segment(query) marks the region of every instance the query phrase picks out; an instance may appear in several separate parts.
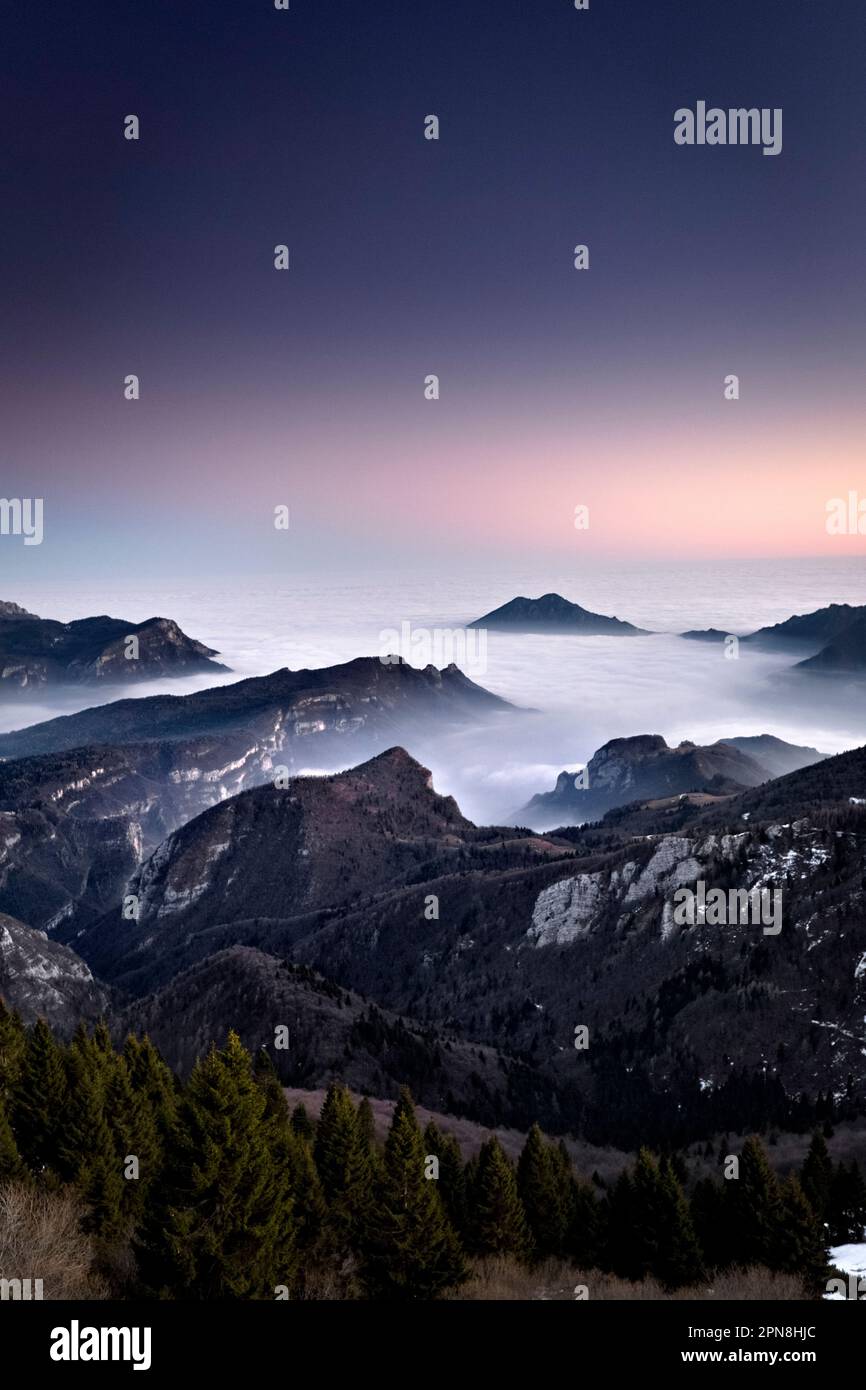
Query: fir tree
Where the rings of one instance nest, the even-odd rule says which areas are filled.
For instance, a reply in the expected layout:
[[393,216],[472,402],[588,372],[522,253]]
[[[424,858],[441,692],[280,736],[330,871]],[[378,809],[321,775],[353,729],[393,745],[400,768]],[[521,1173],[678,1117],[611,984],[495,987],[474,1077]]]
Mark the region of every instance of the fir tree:
[[67,1103],[64,1110],[62,1133],[58,1147],[58,1170],[77,1186],[88,1208],[83,1229],[96,1233],[105,1248],[117,1244],[124,1233],[123,1207],[124,1195],[124,1179],[105,1111],[105,1073],[102,1054],[87,1046],[83,1048],[73,1044],[67,1057],[68,1077]]
[[633,1227],[632,1231],[634,1267],[640,1279],[655,1273],[661,1261],[662,1246],[664,1239],[664,1225],[668,1209],[663,1183],[657,1162],[647,1149],[641,1148],[632,1173],[633,1213]]
[[571,1200],[568,1210],[565,1250],[569,1258],[583,1270],[598,1266],[602,1257],[603,1245],[603,1220],[600,1204],[590,1183],[571,1178]]
[[271,1148],[276,1164],[285,1172],[293,1206],[294,1244],[299,1260],[299,1293],[304,1287],[306,1268],[321,1252],[321,1240],[327,1213],[324,1195],[308,1142],[296,1132],[290,1118],[284,1092],[273,1063],[265,1049],[261,1049],[256,1057],[255,1078],[265,1097],[265,1121],[271,1132]]
[[287,1173],[276,1163],[265,1095],[253,1078],[249,1055],[232,1032],[223,1051],[213,1050],[195,1065],[181,1099],[173,1149],[165,1178],[149,1203],[149,1217],[142,1248],[142,1269],[147,1285],[158,1292],[198,1299],[273,1297],[275,1286],[294,1282],[295,1256]]
[[315,1126],[303,1102],[298,1102],[291,1113],[291,1125],[293,1130],[299,1137],[312,1144],[315,1138]]
[[730,1265],[732,1254],[728,1213],[727,1194],[724,1186],[711,1178],[703,1178],[696,1183],[691,1200],[691,1212],[697,1238],[704,1255],[708,1269],[721,1269]]
[[[122,1179],[123,1196],[122,1205],[124,1214],[136,1224],[139,1220],[150,1190],[159,1177],[163,1158],[163,1146],[150,1102],[146,1094],[133,1086],[129,1068],[124,1057],[113,1054],[105,1085],[105,1113]],[[138,1178],[126,1177],[127,1161],[131,1157],[137,1160]]]
[[754,1135],[745,1141],[740,1157],[738,1178],[726,1182],[727,1205],[735,1262],[744,1266],[761,1265],[777,1270],[781,1256],[781,1225],[783,1219],[779,1186],[759,1139]]
[[23,1178],[26,1173],[6,1111],[6,1103],[0,1094],[0,1182]]
[[803,1192],[818,1219],[822,1222],[826,1219],[833,1176],[833,1165],[828,1152],[826,1142],[820,1131],[815,1131],[801,1171],[800,1180]]
[[482,1144],[471,1190],[468,1195],[470,1216],[470,1237],[473,1250],[479,1255],[504,1254],[520,1259],[527,1259],[531,1246],[531,1238],[522,1204],[518,1193],[515,1173],[497,1138],[493,1136]]
[[694,1227],[689,1206],[678,1175],[671,1161],[664,1159],[659,1166],[663,1197],[664,1226],[661,1234],[659,1258],[653,1271],[667,1289],[672,1289],[697,1283],[704,1274],[703,1257]]
[[526,1217],[531,1239],[532,1255],[537,1259],[562,1253],[567,1229],[571,1193],[562,1180],[562,1169],[553,1152],[546,1143],[537,1124],[532,1124],[517,1165],[517,1189]]
[[170,1139],[177,1115],[178,1097],[178,1085],[172,1073],[161,1057],[148,1036],[138,1039],[131,1035],[126,1040],[122,1054],[128,1070],[130,1082],[135,1092],[141,1095],[146,1102],[154,1122],[160,1146],[164,1149]]
[[810,1205],[797,1178],[792,1175],[781,1186],[781,1222],[778,1247],[772,1267],[802,1277],[807,1293],[818,1297],[825,1288],[829,1272],[828,1257],[823,1226]]
[[641,1277],[641,1262],[637,1255],[633,1234],[636,1222],[636,1205],[634,1188],[629,1170],[624,1168],[609,1191],[604,1204],[604,1264],[620,1278],[634,1280]]
[[27,1039],[27,1035],[19,1015],[9,1010],[0,997],[0,1098],[11,1099],[15,1089],[23,1062]]
[[459,1145],[453,1135],[443,1133],[431,1119],[425,1129],[423,1139],[426,1154],[434,1156],[439,1160],[438,1190],[447,1218],[460,1237],[465,1234],[467,1218],[466,1205],[466,1191],[463,1162]]
[[829,1238],[833,1245],[861,1242],[866,1234],[866,1183],[855,1160],[848,1167],[842,1162],[834,1170],[827,1216]]
[[294,1203],[296,1245],[300,1260],[301,1282],[305,1283],[312,1264],[320,1262],[326,1252],[324,1239],[328,1210],[309,1143],[289,1126],[285,1160],[290,1192]]
[[364,1095],[358,1107],[356,1121],[360,1138],[367,1147],[372,1149],[375,1144],[375,1121],[373,1109],[369,1098]]
[[435,1179],[425,1176],[425,1149],[410,1096],[404,1089],[396,1107],[385,1146],[376,1196],[375,1217],[363,1264],[365,1285],[370,1295],[381,1299],[411,1300],[431,1298],[462,1281],[466,1276],[457,1238],[446,1217]]
[[343,1251],[360,1248],[364,1243],[370,1228],[371,1213],[373,1162],[371,1152],[362,1139],[358,1129],[355,1110],[347,1088],[332,1083],[328,1090],[317,1127],[314,1157],[328,1209],[328,1228],[335,1247]]
[[40,1018],[28,1034],[12,1100],[12,1125],[19,1151],[24,1161],[34,1172],[57,1168],[67,1090],[63,1056],[46,1022]]
[[592,1183],[575,1177],[570,1157],[564,1142],[561,1138],[558,1143],[547,1150],[557,1189],[557,1201],[563,1215],[564,1226],[561,1246],[557,1253],[562,1253],[583,1269],[591,1268],[597,1265],[601,1256],[603,1240],[603,1222],[600,1207]]

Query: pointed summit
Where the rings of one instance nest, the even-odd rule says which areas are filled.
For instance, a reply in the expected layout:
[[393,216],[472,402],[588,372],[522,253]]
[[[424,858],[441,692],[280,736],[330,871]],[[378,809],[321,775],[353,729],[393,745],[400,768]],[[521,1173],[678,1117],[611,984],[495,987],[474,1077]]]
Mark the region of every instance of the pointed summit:
[[645,635],[647,631],[615,617],[609,617],[591,612],[555,593],[548,593],[537,599],[519,596],[468,625],[471,628],[486,628],[527,633],[573,635]]

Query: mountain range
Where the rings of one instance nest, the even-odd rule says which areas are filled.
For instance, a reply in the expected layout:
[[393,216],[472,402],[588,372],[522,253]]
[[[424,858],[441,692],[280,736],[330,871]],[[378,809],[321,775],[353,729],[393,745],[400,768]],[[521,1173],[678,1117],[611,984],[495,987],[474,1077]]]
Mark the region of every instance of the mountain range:
[[[451,667],[441,671],[371,658],[317,671],[284,671],[187,696],[121,700],[0,737],[0,991],[29,1017],[45,1011],[62,1030],[104,1011],[115,1029],[148,1028],[180,1069],[231,1024],[252,1047],[266,1045],[282,1022],[294,1039],[280,1063],[285,1084],[320,1086],[336,1075],[390,1095],[408,1078],[426,1104],[493,1123],[541,1121],[553,1132],[581,1132],[601,1143],[724,1131],[754,1114],[765,1120],[830,1087],[866,1106],[866,879],[866,748],[830,758],[765,735],[670,748],[659,734],[611,741],[592,756],[587,790],[560,785],[553,798],[592,797],[590,823],[539,833],[519,826],[475,826],[403,745],[424,730],[471,729],[514,710]],[[682,926],[673,918],[672,893],[699,881],[724,888],[769,888],[783,892],[783,929],[770,937],[754,924]],[[296,772],[330,759],[349,770],[301,778]]]
[[[242,1006],[235,947],[256,951],[269,960],[254,962],[260,983],[285,961],[311,967],[339,987],[437,1037],[454,1036],[528,1067],[534,1095],[546,1095],[548,1122],[622,1140],[633,1122],[650,1127],[665,1115],[702,1113],[730,1092],[734,1075],[771,1076],[782,1094],[813,1093],[831,1082],[843,1091],[865,1085],[866,921],[863,911],[866,808],[851,801],[866,792],[866,749],[831,758],[716,802],[679,800],[675,825],[663,805],[646,804],[638,834],[628,820],[637,810],[615,811],[600,825],[542,836],[502,827],[474,827],[405,750],[395,748],[346,773],[246,792],[202,814],[169,837],[133,874],[124,890],[138,901],[138,920],[125,920],[119,899],[102,917],[72,934],[62,922],[52,935],[73,947],[120,999],[137,1000],[168,1034],[178,1013],[177,981],[201,981],[198,1004],[186,1003],[176,1024],[178,1057],[189,1057],[198,1039],[223,1029],[231,996],[255,1039],[282,1018]],[[679,927],[672,918],[672,892],[701,878],[713,886],[778,886],[784,893],[784,929],[770,939],[755,925]],[[586,1056],[571,1046],[576,1026],[587,1026],[592,1041]]]
[[0,908],[38,928],[53,930],[61,924],[73,934],[113,903],[140,861],[181,825],[246,788],[287,778],[301,766],[346,765],[403,738],[474,724],[514,708],[468,680],[455,666],[420,670],[401,662],[386,664],[371,658],[314,671],[280,672],[184,696],[158,696],[118,701],[0,736],[0,840]]

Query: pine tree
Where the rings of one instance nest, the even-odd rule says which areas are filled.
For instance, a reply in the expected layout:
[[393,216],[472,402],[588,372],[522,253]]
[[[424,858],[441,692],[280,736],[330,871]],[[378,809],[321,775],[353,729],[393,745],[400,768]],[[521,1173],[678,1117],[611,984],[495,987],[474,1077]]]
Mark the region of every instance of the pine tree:
[[632,1172],[633,1208],[633,1229],[632,1233],[635,1266],[640,1278],[655,1274],[661,1261],[662,1246],[664,1238],[664,1225],[668,1208],[663,1185],[657,1162],[647,1149],[641,1148]]
[[778,1270],[782,1253],[781,1229],[783,1218],[779,1186],[759,1139],[753,1135],[744,1144],[740,1157],[738,1178],[726,1181],[727,1204],[734,1258],[739,1266],[761,1265]]
[[604,1265],[620,1278],[632,1280],[640,1278],[642,1274],[641,1260],[637,1257],[634,1235],[636,1220],[636,1204],[634,1188],[630,1172],[626,1167],[621,1173],[608,1193],[604,1203],[604,1230],[603,1257]]
[[453,1135],[443,1133],[431,1119],[425,1129],[423,1139],[426,1155],[436,1157],[439,1162],[438,1190],[446,1216],[460,1238],[465,1235],[467,1218],[464,1167],[459,1146]]
[[[150,1190],[159,1179],[163,1158],[163,1147],[152,1108],[147,1095],[134,1087],[125,1057],[113,1053],[105,1085],[105,1112],[122,1181],[123,1194],[122,1205],[125,1216],[136,1225],[139,1221]],[[129,1158],[137,1159],[138,1177],[126,1177]]]
[[291,1125],[294,1132],[301,1138],[312,1144],[315,1138],[315,1126],[303,1102],[299,1102],[291,1113]]
[[792,1175],[781,1186],[782,1219],[780,1229],[778,1250],[773,1267],[801,1277],[807,1292],[812,1296],[818,1296],[825,1288],[829,1272],[828,1257],[823,1226],[810,1205],[797,1178]]
[[0,1094],[0,1182],[23,1178],[26,1173],[6,1111],[6,1103]]
[[25,1163],[34,1172],[57,1168],[67,1090],[63,1056],[46,1022],[40,1018],[28,1034],[18,1075],[13,1091],[11,1120],[19,1151]]
[[328,1090],[317,1127],[314,1159],[328,1207],[328,1227],[335,1249],[345,1251],[362,1247],[370,1229],[372,1195],[371,1188],[374,1167],[371,1152],[362,1139],[358,1129],[355,1110],[347,1088],[332,1083]]
[[518,1259],[527,1259],[531,1246],[531,1238],[522,1204],[518,1193],[515,1173],[497,1138],[493,1136],[482,1145],[471,1191],[468,1195],[470,1216],[470,1236],[472,1248],[477,1255],[500,1254],[510,1255]]
[[732,1260],[732,1256],[726,1191],[723,1185],[709,1177],[696,1182],[691,1201],[691,1211],[697,1238],[704,1255],[708,1269],[718,1270],[728,1267]]
[[375,1121],[373,1109],[369,1098],[364,1096],[359,1104],[356,1122],[361,1140],[369,1148],[373,1148],[375,1144]]
[[546,1143],[537,1124],[532,1124],[517,1165],[517,1189],[525,1212],[531,1239],[531,1253],[535,1259],[562,1254],[569,1214],[568,1204],[571,1194],[561,1181],[562,1170],[551,1149]]
[[83,1228],[97,1235],[105,1248],[119,1243],[126,1230],[122,1210],[124,1198],[122,1170],[106,1115],[105,1102],[106,1081],[104,1059],[101,1053],[90,1046],[81,1047],[73,1043],[67,1055],[68,1083],[57,1165],[59,1172],[77,1186],[88,1208]]
[[431,1298],[462,1281],[466,1275],[457,1238],[446,1217],[437,1188],[437,1180],[425,1175],[425,1149],[409,1092],[403,1091],[396,1107],[385,1146],[376,1195],[374,1220],[363,1263],[363,1277],[369,1295],[382,1299],[411,1300]]
[[866,1183],[855,1160],[848,1167],[842,1162],[834,1170],[827,1216],[829,1239],[833,1245],[861,1242],[866,1234]]
[[302,1286],[307,1281],[311,1266],[323,1258],[325,1251],[325,1232],[328,1210],[309,1143],[289,1126],[286,1153],[286,1171],[294,1206],[296,1246],[298,1252]]
[[160,1293],[197,1299],[272,1298],[276,1286],[294,1282],[295,1257],[288,1176],[275,1160],[266,1096],[253,1078],[250,1058],[236,1034],[230,1033],[225,1049],[212,1051],[197,1062],[181,1097],[173,1147],[163,1182],[151,1199],[142,1246],[141,1270],[148,1286]]
[[178,1086],[173,1074],[161,1057],[148,1036],[138,1039],[131,1035],[126,1040],[122,1054],[127,1067],[131,1085],[145,1100],[152,1116],[160,1145],[163,1150],[171,1138],[177,1115],[178,1099]]
[[813,1135],[809,1149],[801,1171],[800,1180],[803,1192],[818,1219],[822,1222],[826,1219],[833,1176],[833,1165],[828,1152],[826,1142],[822,1134],[816,1130]]
[[663,1159],[659,1168],[663,1192],[663,1208],[666,1212],[660,1240],[660,1254],[654,1272],[668,1290],[697,1283],[704,1275],[703,1256],[696,1234],[688,1202],[679,1177],[671,1161]]
[[598,1266],[602,1258],[603,1244],[603,1221],[600,1203],[597,1199],[592,1184],[571,1178],[571,1201],[569,1206],[565,1248],[568,1257],[581,1269],[590,1269]]
[[27,1039],[27,1035],[19,1015],[9,1010],[0,997],[0,1098],[11,1099],[15,1089],[23,1062]]

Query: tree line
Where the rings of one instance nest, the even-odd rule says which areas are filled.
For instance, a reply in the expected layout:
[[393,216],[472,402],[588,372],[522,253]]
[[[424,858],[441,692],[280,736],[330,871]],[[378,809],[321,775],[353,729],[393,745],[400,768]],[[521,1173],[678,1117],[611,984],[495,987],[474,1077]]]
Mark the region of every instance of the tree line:
[[78,1191],[102,1273],[118,1296],[188,1299],[346,1297],[398,1300],[435,1298],[461,1286],[479,1257],[503,1255],[530,1267],[552,1257],[582,1271],[605,1270],[632,1281],[652,1277],[669,1289],[695,1284],[716,1271],[752,1265],[797,1275],[809,1293],[820,1294],[828,1275],[827,1244],[861,1239],[866,1221],[866,1185],[856,1165],[834,1164],[817,1132],[800,1173],[779,1179],[758,1138],[748,1138],[738,1155],[739,1175],[691,1181],[680,1154],[655,1155],[644,1148],[611,1186],[576,1176],[566,1146],[531,1128],[515,1165],[494,1135],[466,1162],[455,1139],[431,1122],[422,1131],[409,1092],[400,1093],[384,1144],[377,1144],[369,1099],[356,1105],[345,1086],[331,1084],[316,1123],[301,1104],[291,1112],[267,1052],[252,1057],[234,1033],[198,1061],[182,1084],[147,1038],[130,1037],[116,1050],[105,1024],[79,1028],[69,1044],[59,1042],[43,1020],[28,1029],[0,1003],[0,1180]]

